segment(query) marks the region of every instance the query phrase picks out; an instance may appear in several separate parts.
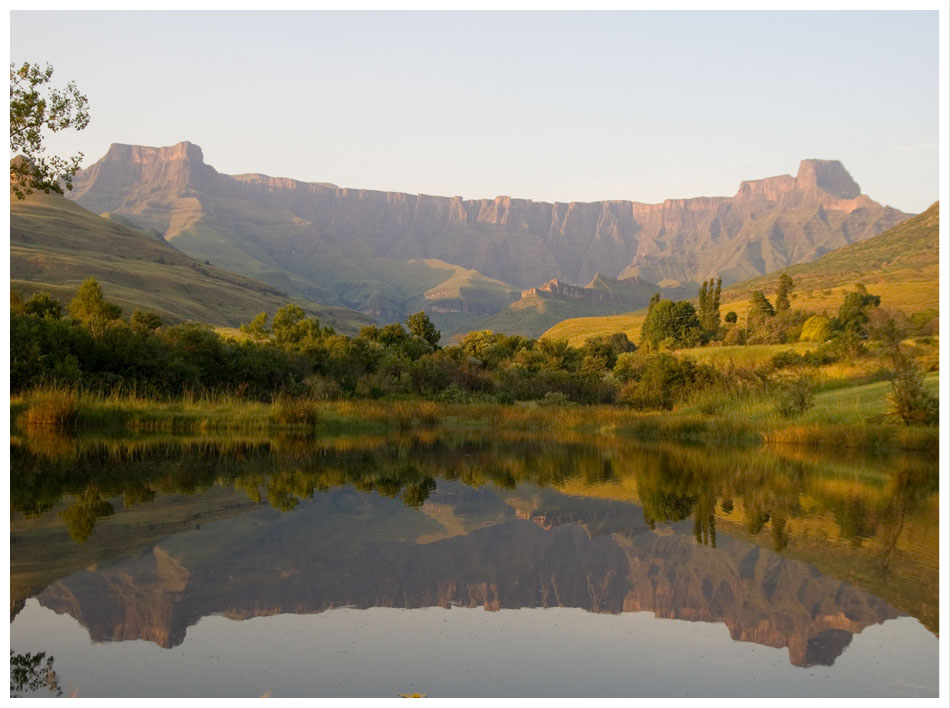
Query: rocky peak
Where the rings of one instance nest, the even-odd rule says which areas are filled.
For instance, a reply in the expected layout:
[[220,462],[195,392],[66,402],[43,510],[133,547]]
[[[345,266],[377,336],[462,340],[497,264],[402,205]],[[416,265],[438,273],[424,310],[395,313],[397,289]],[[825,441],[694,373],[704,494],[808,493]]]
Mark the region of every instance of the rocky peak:
[[860,195],[860,188],[839,160],[831,160],[806,159],[801,161],[796,181],[797,189],[806,190],[820,189],[833,196],[843,199],[851,199]]
[[161,194],[164,201],[174,201],[190,188],[208,188],[218,175],[214,168],[204,163],[202,148],[192,143],[183,141],[171,146],[157,147],[112,143],[105,156],[88,168],[78,172],[74,180],[75,189],[70,198],[79,199],[89,194],[83,205],[97,212],[110,211],[128,200],[136,201],[148,195]]
[[187,160],[197,165],[204,165],[202,148],[187,141],[182,141],[172,146],[156,147],[113,143],[101,161],[115,161],[144,164],[150,164],[180,160]]
[[783,175],[757,180],[742,181],[736,197],[750,197],[760,195],[772,201],[779,201],[786,195],[794,193],[814,195],[818,191],[837,199],[854,199],[860,195],[860,188],[839,160],[806,159],[801,161],[797,176]]

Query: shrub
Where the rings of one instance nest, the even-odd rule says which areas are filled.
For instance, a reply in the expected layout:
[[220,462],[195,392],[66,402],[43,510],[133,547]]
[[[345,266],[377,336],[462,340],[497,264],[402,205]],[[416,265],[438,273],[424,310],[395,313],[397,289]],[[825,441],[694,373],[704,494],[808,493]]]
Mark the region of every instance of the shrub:
[[894,370],[891,376],[892,393],[889,397],[891,412],[898,416],[906,425],[937,425],[939,417],[939,401],[924,389],[922,373],[912,359],[905,354],[899,353],[893,357]]
[[542,404],[549,406],[560,406],[567,405],[570,401],[567,395],[558,391],[547,391],[542,398]]
[[788,418],[802,414],[813,406],[813,393],[814,383],[809,376],[801,374],[780,382],[776,395],[775,407],[778,412],[784,417]]
[[726,333],[723,339],[723,344],[728,346],[745,344],[745,331],[737,326],[732,326]]

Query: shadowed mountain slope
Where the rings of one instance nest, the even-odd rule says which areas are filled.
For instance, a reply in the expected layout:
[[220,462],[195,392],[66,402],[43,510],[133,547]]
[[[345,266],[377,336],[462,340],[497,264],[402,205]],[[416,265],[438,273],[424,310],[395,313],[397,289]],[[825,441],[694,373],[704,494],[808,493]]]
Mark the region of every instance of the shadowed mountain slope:
[[[271,285],[209,265],[183,254],[154,232],[131,228],[119,221],[100,217],[61,197],[37,193],[24,200],[11,199],[11,286],[27,294],[45,289],[66,303],[74,294],[79,284],[91,275],[98,280],[107,298],[121,306],[126,314],[135,308],[157,311],[169,323],[192,320],[213,324],[233,326],[249,321],[258,312],[267,311],[271,314],[291,300],[288,294]],[[344,331],[354,331],[371,320],[364,315],[344,308],[324,307],[306,301],[298,303],[322,321]]]

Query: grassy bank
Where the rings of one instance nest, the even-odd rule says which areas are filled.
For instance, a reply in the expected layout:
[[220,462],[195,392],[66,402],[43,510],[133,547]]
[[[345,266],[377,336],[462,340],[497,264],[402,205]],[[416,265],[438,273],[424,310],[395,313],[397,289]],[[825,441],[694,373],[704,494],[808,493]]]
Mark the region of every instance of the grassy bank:
[[[39,389],[11,399],[11,419],[19,429],[104,429],[129,432],[268,434],[283,431],[306,435],[351,432],[370,434],[391,430],[441,426],[461,429],[574,431],[579,433],[628,435],[639,439],[754,444],[765,441],[846,448],[937,450],[939,438],[937,427],[903,426],[887,414],[889,383],[879,382],[818,393],[810,410],[790,418],[777,413],[774,400],[768,396],[745,397],[713,396],[667,412],[639,412],[620,406],[547,405],[535,402],[506,405],[494,403],[445,403],[426,400],[353,400],[331,401],[278,397],[270,404],[228,396],[193,397],[164,401],[129,396],[105,396],[62,389]],[[924,384],[936,394],[938,377],[931,373]]]

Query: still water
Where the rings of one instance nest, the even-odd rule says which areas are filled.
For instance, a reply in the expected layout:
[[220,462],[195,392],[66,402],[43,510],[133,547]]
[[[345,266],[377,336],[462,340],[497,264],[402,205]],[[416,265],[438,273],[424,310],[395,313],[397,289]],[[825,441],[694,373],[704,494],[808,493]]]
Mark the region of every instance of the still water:
[[829,455],[801,448],[732,449],[639,443],[622,438],[425,432],[401,435],[295,439],[15,437],[11,454],[11,694],[117,696],[535,696],[936,696],[938,688],[938,481],[936,460],[914,456]]

